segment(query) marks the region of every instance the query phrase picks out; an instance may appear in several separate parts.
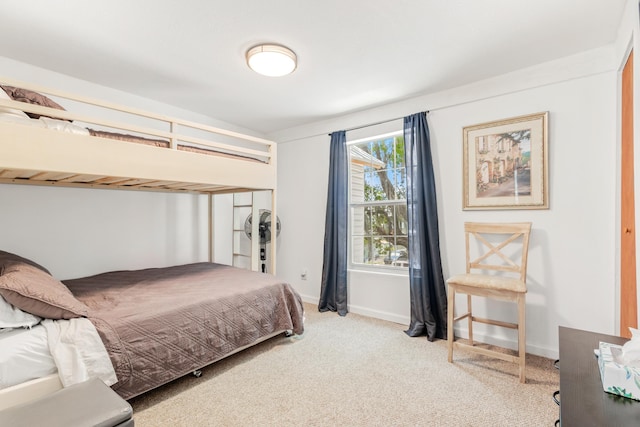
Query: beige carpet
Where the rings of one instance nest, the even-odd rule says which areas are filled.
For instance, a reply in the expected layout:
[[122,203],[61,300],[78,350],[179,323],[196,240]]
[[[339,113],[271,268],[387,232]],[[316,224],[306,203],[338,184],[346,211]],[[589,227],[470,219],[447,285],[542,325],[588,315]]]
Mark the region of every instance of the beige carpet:
[[343,318],[333,313],[318,313],[314,306],[306,305],[306,331],[302,337],[276,337],[203,369],[202,377],[187,376],[132,400],[136,427],[181,426],[471,426],[551,426],[558,417],[558,408],[552,399],[552,393],[559,388],[559,376],[549,359],[531,356],[527,360],[527,384],[518,383],[516,365],[462,352],[455,352],[453,364],[447,363],[446,341],[427,342],[426,338],[411,338],[402,332],[407,326],[351,314]]

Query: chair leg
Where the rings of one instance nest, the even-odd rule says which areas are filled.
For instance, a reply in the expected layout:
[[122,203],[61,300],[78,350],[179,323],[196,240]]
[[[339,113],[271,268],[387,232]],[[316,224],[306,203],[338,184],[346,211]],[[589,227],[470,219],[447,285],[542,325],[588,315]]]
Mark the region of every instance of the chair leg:
[[470,294],[467,294],[467,304],[469,316],[468,317],[468,333],[469,345],[473,346],[474,345],[473,334],[473,325],[472,304],[472,298]]
[[518,309],[518,344],[519,366],[519,378],[521,384],[526,382],[525,372],[526,350],[526,315],[525,310],[526,306],[525,301],[525,294],[523,293],[517,297]]
[[453,362],[453,352],[454,330],[454,322],[455,296],[455,286],[450,285],[448,286],[447,307],[447,338],[448,358],[448,362],[451,363]]

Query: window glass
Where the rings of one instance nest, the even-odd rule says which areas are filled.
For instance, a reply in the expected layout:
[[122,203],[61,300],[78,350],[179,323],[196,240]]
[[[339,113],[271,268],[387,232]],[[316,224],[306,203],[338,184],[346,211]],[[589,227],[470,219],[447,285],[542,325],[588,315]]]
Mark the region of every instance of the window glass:
[[406,174],[405,165],[404,140],[402,134],[398,133],[350,144],[350,199],[351,263],[356,264],[391,267],[406,267],[408,263],[407,240]]

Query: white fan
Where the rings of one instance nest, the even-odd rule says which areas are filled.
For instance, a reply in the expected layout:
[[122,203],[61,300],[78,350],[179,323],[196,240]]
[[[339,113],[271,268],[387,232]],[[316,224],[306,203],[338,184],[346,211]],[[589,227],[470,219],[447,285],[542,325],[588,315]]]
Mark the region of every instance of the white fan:
[[[266,266],[265,262],[266,258],[266,244],[270,242],[272,237],[271,226],[271,211],[263,209],[259,209],[259,222],[258,227],[260,250],[260,258],[262,262],[262,272],[266,272]],[[252,236],[252,220],[253,222],[252,213],[245,219],[244,229],[245,233],[250,240]],[[276,218],[276,238],[280,234],[281,228],[281,224],[279,218]]]

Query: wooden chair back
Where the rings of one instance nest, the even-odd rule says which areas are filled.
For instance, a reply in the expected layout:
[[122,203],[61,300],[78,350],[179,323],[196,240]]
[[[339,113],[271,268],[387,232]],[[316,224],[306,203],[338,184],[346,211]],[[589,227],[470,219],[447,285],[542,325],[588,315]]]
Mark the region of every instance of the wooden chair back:
[[[466,274],[475,273],[479,270],[490,270],[518,274],[521,281],[526,283],[526,277],[528,250],[531,223],[489,223],[467,222],[465,226],[466,261]],[[472,248],[471,244],[475,241],[478,246]]]

